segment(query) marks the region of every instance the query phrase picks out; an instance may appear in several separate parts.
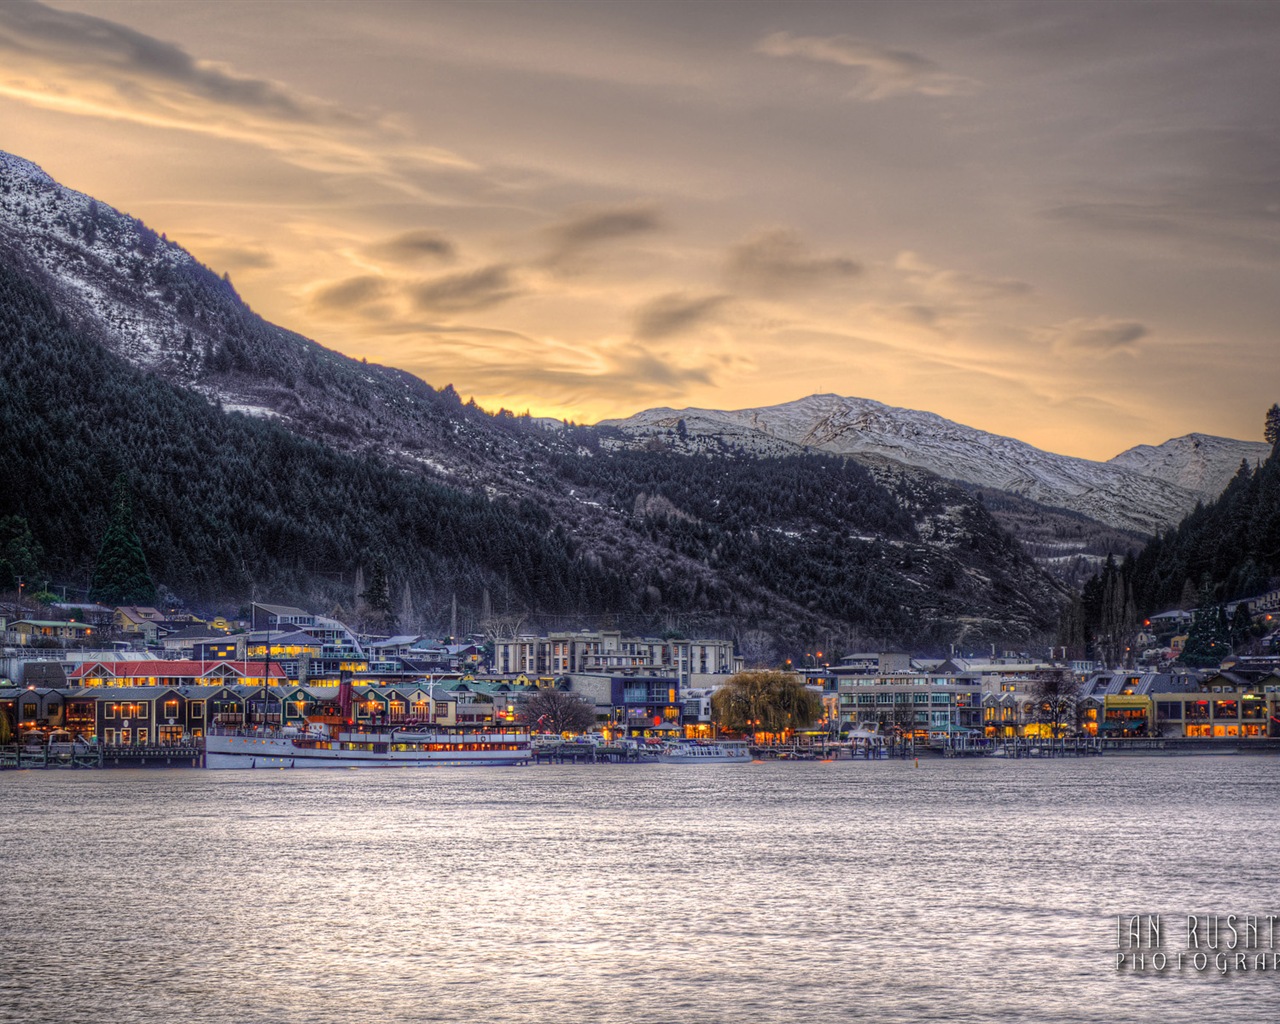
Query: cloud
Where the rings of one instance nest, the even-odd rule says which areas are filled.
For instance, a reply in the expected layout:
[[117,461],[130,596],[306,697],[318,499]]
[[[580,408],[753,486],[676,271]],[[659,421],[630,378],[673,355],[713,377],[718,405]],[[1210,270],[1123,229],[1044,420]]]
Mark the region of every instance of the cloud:
[[520,294],[521,291],[508,265],[495,264],[473,270],[446,275],[415,285],[409,290],[415,306],[421,311],[445,314],[481,310],[494,307]]
[[1021,297],[1031,295],[1035,290],[1029,283],[1015,278],[986,276],[962,271],[942,269],[927,263],[914,252],[904,251],[897,256],[894,262],[895,269],[902,271],[911,281],[931,294],[974,301]]
[[311,305],[318,310],[336,312],[353,310],[385,296],[389,290],[388,282],[383,278],[372,275],[362,275],[349,278],[321,287],[311,297]]
[[846,257],[813,255],[797,233],[782,228],[763,233],[732,248],[729,255],[727,269],[729,279],[739,287],[766,297],[778,296],[853,279],[862,273],[862,265]]
[[1131,352],[1138,341],[1150,335],[1149,329],[1140,322],[1099,317],[1090,319],[1075,319],[1049,329],[1048,335],[1054,349],[1061,353],[1091,354],[1104,356],[1120,352]]
[[547,266],[560,267],[571,263],[584,252],[606,244],[658,231],[664,224],[654,204],[637,202],[628,204],[585,208],[544,230],[550,248],[544,261]]
[[367,251],[373,256],[397,263],[412,263],[428,257],[448,262],[456,257],[456,247],[451,241],[440,233],[430,229],[416,229],[404,232],[369,246]]
[[0,49],[18,57],[43,59],[75,71],[105,77],[121,94],[130,91],[125,86],[160,88],[200,98],[211,103],[253,113],[276,120],[309,123],[358,123],[358,116],[336,106],[296,92],[273,80],[237,74],[221,64],[197,60],[182,48],[108,20],[79,12],[58,10],[30,0],[13,0],[0,6]]
[[238,270],[256,270],[269,269],[277,266],[277,260],[274,254],[261,246],[247,245],[241,246],[219,242],[204,243],[199,240],[199,232],[192,237],[191,251],[205,264],[220,271],[225,269]]
[[49,7],[31,0],[0,1],[0,96],[36,107],[81,116],[134,123],[156,129],[185,131],[253,144],[298,167],[330,173],[362,175],[414,195],[421,192],[410,172],[422,167],[476,171],[475,166],[458,155],[439,148],[412,144],[389,119],[368,111],[354,110],[301,92],[272,79],[239,73],[225,64],[198,59],[181,47],[100,17]]
[[649,340],[664,338],[693,327],[711,318],[729,298],[723,295],[714,295],[697,298],[681,293],[672,293],[652,299],[633,312],[635,338]]
[[852,96],[867,101],[883,100],[894,96],[914,94],[935,97],[962,95],[974,92],[977,86],[973,80],[943,72],[931,61],[915,53],[890,49],[847,35],[824,37],[794,36],[786,32],[778,32],[763,38],[755,47],[756,52],[779,58],[794,58],[853,69],[861,74]]
[[[728,365],[723,357],[676,358],[632,342],[604,341],[586,345],[524,334],[496,337],[491,329],[452,325],[439,327],[436,334],[427,326],[413,341],[415,352],[404,351],[398,362],[429,380],[452,380],[462,393],[473,393],[482,404],[567,408],[598,406],[602,395],[624,392],[633,401],[668,401],[696,385],[712,385],[714,369]],[[429,348],[423,346],[424,335],[431,340]]]

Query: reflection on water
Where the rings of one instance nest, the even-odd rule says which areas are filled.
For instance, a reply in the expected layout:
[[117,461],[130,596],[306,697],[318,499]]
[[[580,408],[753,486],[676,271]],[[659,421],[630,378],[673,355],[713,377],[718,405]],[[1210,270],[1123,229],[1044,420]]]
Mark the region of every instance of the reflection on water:
[[28,772],[0,775],[0,1021],[203,1022],[616,1021],[1130,1021],[1255,1020],[1280,992],[1280,975],[1138,977],[1114,971],[1116,913],[1280,913],[1274,860],[1280,829],[1280,760],[1246,757],[1061,761],[609,766],[260,773],[177,771]]

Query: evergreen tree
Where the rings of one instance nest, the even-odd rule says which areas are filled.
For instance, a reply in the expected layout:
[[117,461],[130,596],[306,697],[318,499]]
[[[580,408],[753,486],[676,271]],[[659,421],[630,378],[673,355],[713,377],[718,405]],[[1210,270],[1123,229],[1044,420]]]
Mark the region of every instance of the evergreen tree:
[[1280,404],[1273,404],[1266,413],[1264,429],[1264,439],[1275,446],[1280,437]]
[[1210,589],[1206,586],[1201,589],[1201,601],[1195,612],[1180,660],[1190,667],[1211,667],[1219,665],[1229,652],[1230,644],[1229,630],[1225,625],[1225,610],[1213,603]]
[[1237,606],[1231,619],[1230,628],[1230,637],[1232,645],[1236,649],[1253,635],[1254,623],[1248,602],[1241,601]]
[[113,491],[111,520],[102,541],[90,588],[90,600],[107,605],[147,604],[156,600],[156,587],[151,578],[141,543],[135,529],[130,491],[125,475],[119,474],[116,479]]
[[415,619],[409,582],[405,580],[402,592],[398,625],[403,629],[413,630]]
[[396,621],[392,608],[385,558],[379,557],[375,563],[371,580],[368,589],[360,595],[367,605],[374,620],[383,629],[394,630]]
[[38,574],[44,557],[40,544],[34,539],[28,521],[22,516],[6,516],[0,519],[0,590],[8,590],[17,588],[19,578],[30,579]]

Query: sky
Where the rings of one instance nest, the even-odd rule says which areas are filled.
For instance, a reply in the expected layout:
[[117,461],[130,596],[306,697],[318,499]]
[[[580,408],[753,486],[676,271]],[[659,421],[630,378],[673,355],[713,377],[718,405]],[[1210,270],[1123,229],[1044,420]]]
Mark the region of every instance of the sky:
[[492,408],[591,422],[658,406],[742,409],[832,392],[926,411],[1066,454],[1098,459],[1194,431],[1259,440],[1265,409],[1280,398],[1277,338],[1280,299],[1280,5],[1259,3],[882,3],[722,2],[216,3],[0,2],[0,148],[34,161],[61,182],[140,218],[232,281],[255,312],[341,352],[408,370]]

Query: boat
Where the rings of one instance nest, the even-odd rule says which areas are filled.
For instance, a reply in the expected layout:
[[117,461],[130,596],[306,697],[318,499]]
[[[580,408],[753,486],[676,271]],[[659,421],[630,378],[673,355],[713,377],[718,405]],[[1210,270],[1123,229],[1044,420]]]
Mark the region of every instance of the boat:
[[340,687],[338,707],[308,717],[302,726],[211,727],[205,738],[205,768],[213,769],[276,768],[339,768],[521,765],[532,760],[531,737],[526,733],[477,732],[451,734],[431,727],[386,725],[356,726],[351,719],[351,693],[347,682]]
[[660,763],[748,763],[752,760],[748,744],[741,741],[704,741],[678,740],[665,743],[657,757]]
[[414,728],[332,728],[324,723],[308,723],[306,727],[286,727],[279,729],[212,728],[205,738],[205,767],[210,769],[472,766],[516,765],[528,763],[532,756],[528,734],[484,733],[444,733]]
[[884,735],[863,726],[855,729],[848,734],[848,738],[850,754],[853,759],[885,759],[888,755]]

